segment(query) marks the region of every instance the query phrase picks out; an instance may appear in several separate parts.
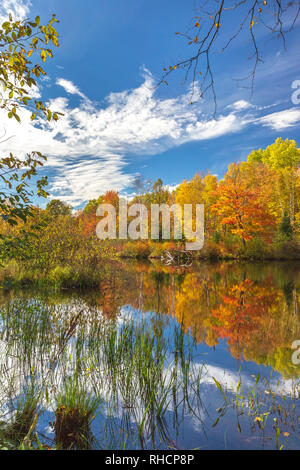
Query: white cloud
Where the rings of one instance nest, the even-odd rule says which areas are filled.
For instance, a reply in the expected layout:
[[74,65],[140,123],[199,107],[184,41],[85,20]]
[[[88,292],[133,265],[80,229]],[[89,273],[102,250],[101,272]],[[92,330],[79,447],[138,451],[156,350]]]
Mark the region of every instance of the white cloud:
[[58,78],[56,81],[56,84],[64,88],[67,93],[69,94],[73,94],[78,95],[83,98],[86,99],[86,97],[79,89],[79,88],[70,81],[62,78]]
[[295,125],[300,122],[300,109],[294,108],[289,109],[281,111],[270,114],[256,120],[257,123],[261,123],[263,126],[267,126],[275,130],[281,130]]
[[244,100],[239,100],[232,104],[233,105],[228,106],[229,108],[234,110],[237,111],[242,111],[246,109],[253,108],[254,106],[250,103]]
[[0,24],[1,26],[3,22],[8,19],[9,13],[11,13],[13,17],[14,20],[21,20],[27,17],[28,14],[30,9],[31,4],[30,0],[3,0],[1,1],[0,10]]
[[134,176],[126,172],[128,157],[137,158],[141,156],[158,154],[187,142],[208,140],[239,131],[251,124],[261,124],[276,128],[294,124],[300,117],[300,111],[294,110],[272,114],[258,119],[253,116],[232,110],[216,119],[207,118],[203,113],[200,103],[190,107],[186,94],[172,99],[157,98],[153,79],[150,73],[146,72],[143,83],[136,89],[119,93],[111,93],[104,104],[100,105],[91,101],[70,81],[60,78],[59,83],[68,92],[83,97],[78,106],[72,107],[67,97],[58,97],[50,102],[51,110],[65,113],[58,123],[49,123],[42,121],[35,123],[30,122],[30,112],[22,109],[22,125],[13,120],[8,120],[5,112],[0,109],[0,122],[6,131],[6,135],[15,137],[1,144],[2,153],[11,151],[18,156],[33,150],[38,150],[48,156],[47,170],[50,175],[50,189],[53,195],[62,199],[74,206],[78,206],[89,199],[95,198],[108,189],[125,190],[133,185]]
[[[134,177],[125,173],[126,155],[136,155],[155,154],[186,142],[213,138],[241,129],[244,124],[242,120],[237,120],[233,113],[215,120],[206,121],[199,107],[191,107],[186,96],[173,99],[160,99],[155,96],[155,89],[152,77],[148,72],[141,86],[136,89],[119,93],[112,93],[108,96],[106,106],[101,107],[84,98],[78,107],[71,107],[67,98],[59,97],[50,103],[52,111],[59,111],[65,114],[57,124],[41,122],[36,126],[30,122],[28,111],[22,110],[22,126],[11,120],[4,121],[7,134],[18,136],[1,146],[2,150],[11,151],[18,154],[37,149],[48,156],[48,166],[51,170],[51,191],[57,196],[72,204],[77,205],[109,189],[123,190],[132,184]],[[67,80],[60,79],[59,83],[70,93],[75,93],[85,97],[76,86]]]

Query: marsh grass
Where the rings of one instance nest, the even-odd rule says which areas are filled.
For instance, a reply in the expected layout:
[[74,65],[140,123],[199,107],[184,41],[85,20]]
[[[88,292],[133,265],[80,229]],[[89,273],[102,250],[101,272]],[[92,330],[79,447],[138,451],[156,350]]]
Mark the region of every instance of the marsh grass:
[[39,395],[33,385],[29,385],[15,403],[9,403],[9,411],[12,417],[8,422],[4,421],[0,422],[0,448],[31,448],[31,440],[38,418]]
[[[112,320],[105,318],[97,308],[89,308],[81,303],[53,305],[38,299],[14,300],[0,310],[0,362],[2,377],[0,389],[0,446],[7,448],[43,448],[47,445],[53,448],[73,449],[176,448],[175,436],[187,418],[196,422],[204,429],[205,408],[203,404],[202,380],[205,370],[205,365],[194,360],[195,340],[183,331],[183,326],[175,323],[167,328],[161,316],[137,319],[128,315]],[[245,393],[241,383],[230,393],[215,381],[224,399],[224,404],[217,414],[218,421],[234,409],[239,422],[241,414],[248,414],[251,419],[251,426],[263,427],[269,411],[265,406],[277,406],[266,399],[264,404],[260,401],[257,381],[253,388]],[[39,418],[47,411],[52,417],[52,437],[46,439]],[[287,421],[292,412],[292,407],[286,414]],[[282,404],[281,417],[286,416]],[[296,425],[296,410],[292,421]],[[277,436],[279,449],[282,444]]]
[[95,396],[91,392],[87,392],[77,375],[64,379],[62,387],[58,394],[55,396],[56,408],[55,414],[56,418],[55,425],[55,439],[57,445],[64,449],[84,449],[91,448],[94,440],[90,426],[101,403],[101,399]]

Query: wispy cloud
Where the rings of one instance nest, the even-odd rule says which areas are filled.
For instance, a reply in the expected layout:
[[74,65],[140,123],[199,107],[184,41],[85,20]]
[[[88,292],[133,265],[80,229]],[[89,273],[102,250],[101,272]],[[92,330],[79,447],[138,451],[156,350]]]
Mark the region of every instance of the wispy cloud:
[[62,78],[58,78],[56,81],[56,84],[64,88],[67,93],[77,95],[85,99],[87,99],[86,97],[73,82]]
[[233,104],[228,106],[229,109],[232,109],[236,111],[242,111],[246,109],[247,109],[255,107],[250,103],[248,101],[242,100],[240,100],[233,103]]
[[2,151],[11,151],[19,155],[32,150],[39,150],[48,156],[47,170],[51,176],[50,181],[52,194],[70,203],[75,207],[109,189],[124,190],[132,185],[135,176],[126,172],[129,157],[137,159],[141,156],[158,154],[188,142],[208,140],[240,131],[251,125],[261,124],[274,129],[281,129],[292,125],[300,119],[300,110],[294,109],[259,117],[254,114],[259,111],[242,103],[234,103],[231,109],[216,119],[203,115],[201,104],[191,106],[186,95],[170,99],[159,98],[156,94],[153,77],[146,70],[143,83],[136,89],[119,93],[111,93],[102,105],[91,101],[71,82],[62,78],[56,80],[67,92],[82,98],[78,104],[71,106],[68,97],[58,97],[50,102],[51,110],[65,113],[58,123],[39,122],[31,124],[28,110],[22,110],[22,126],[12,120],[8,120],[2,109],[0,113],[0,118],[7,135],[16,136],[0,146]]
[[292,109],[285,110],[267,115],[257,120],[257,122],[261,123],[263,126],[267,126],[275,130],[280,130],[288,128],[294,126],[300,122],[300,109],[296,108],[290,108]]

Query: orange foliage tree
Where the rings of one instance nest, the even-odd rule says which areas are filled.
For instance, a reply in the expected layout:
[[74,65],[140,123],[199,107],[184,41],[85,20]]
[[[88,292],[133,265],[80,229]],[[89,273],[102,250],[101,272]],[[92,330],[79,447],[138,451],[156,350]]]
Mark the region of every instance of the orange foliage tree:
[[220,224],[231,227],[231,232],[237,235],[241,238],[243,245],[255,235],[261,236],[265,241],[270,242],[275,224],[275,219],[266,206],[262,204],[261,199],[260,188],[256,187],[251,187],[245,179],[241,177],[239,165],[232,164],[224,180],[219,185],[217,191],[217,201],[212,207],[212,211],[216,213],[220,218]]

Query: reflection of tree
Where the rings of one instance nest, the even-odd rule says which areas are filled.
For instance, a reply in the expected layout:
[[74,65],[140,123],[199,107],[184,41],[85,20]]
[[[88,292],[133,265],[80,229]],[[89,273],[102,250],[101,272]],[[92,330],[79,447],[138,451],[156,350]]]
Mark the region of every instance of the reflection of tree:
[[176,318],[186,332],[190,329],[197,342],[201,342],[205,341],[210,346],[217,344],[217,335],[214,330],[210,328],[211,306],[215,305],[217,292],[211,279],[202,278],[198,275],[191,273],[186,276],[180,289],[176,294]]
[[272,331],[268,328],[264,328],[264,323],[266,316],[270,318],[276,310],[278,306],[279,300],[277,292],[270,279],[259,285],[248,279],[246,279],[236,284],[229,288],[228,294],[224,295],[222,301],[216,309],[213,309],[213,316],[218,320],[215,329],[219,337],[224,338],[228,338],[228,343],[231,347],[232,352],[239,357],[244,349],[254,344],[259,345],[260,352],[267,352],[273,347],[276,342],[277,336],[276,331]]
[[[159,335],[163,327],[167,326],[166,315],[175,318],[182,327],[185,333],[190,332],[197,343],[204,343],[211,347],[217,345],[219,338],[227,338],[232,356],[271,366],[287,376],[295,375],[297,371],[291,364],[291,345],[294,340],[300,338],[299,291],[299,271],[284,265],[274,264],[270,265],[226,263],[202,263],[190,269],[183,269],[179,267],[169,267],[156,263],[138,263],[121,261],[106,265],[102,271],[99,291],[80,292],[80,297],[86,304],[98,307],[106,317],[113,319],[119,315],[122,307],[127,305],[141,313],[146,312],[157,313],[152,318],[153,333]],[[63,291],[48,301],[55,304],[68,302],[67,291]],[[3,289],[0,293],[0,301],[4,303],[10,300],[12,293],[6,293]],[[72,301],[77,294],[73,290],[68,301]],[[28,297],[34,296],[34,292],[27,292]]]
[[[266,274],[259,272],[251,266],[247,269],[235,266],[229,267],[216,265],[215,269],[207,270],[206,274],[190,273],[186,275],[182,284],[176,292],[176,318],[182,325],[185,332],[190,330],[197,343],[204,342],[210,346],[216,345],[219,338],[226,338],[231,352],[234,357],[269,365],[287,376],[295,375],[298,371],[291,364],[291,342],[300,336],[299,310],[296,289],[293,284],[284,290],[277,285],[266,269]],[[248,274],[257,281],[249,280]],[[289,293],[287,301],[287,289]]]
[[291,365],[291,343],[300,336],[299,300],[297,292],[299,281],[295,273],[279,266],[272,265],[272,269],[267,265],[262,269],[261,265],[215,264],[201,264],[192,270],[164,266],[160,264],[136,263],[117,263],[103,274],[97,303],[102,309],[105,315],[113,318],[118,315],[123,305],[128,305],[142,313],[151,311],[157,314],[152,320],[153,332],[159,333],[165,322],[163,315],[169,315],[175,318],[186,333],[190,331],[196,342],[216,346],[220,338],[227,338],[231,353],[234,357],[269,365],[287,376],[297,373]]

